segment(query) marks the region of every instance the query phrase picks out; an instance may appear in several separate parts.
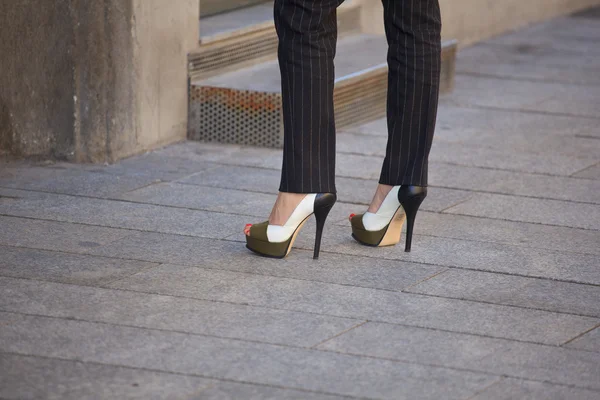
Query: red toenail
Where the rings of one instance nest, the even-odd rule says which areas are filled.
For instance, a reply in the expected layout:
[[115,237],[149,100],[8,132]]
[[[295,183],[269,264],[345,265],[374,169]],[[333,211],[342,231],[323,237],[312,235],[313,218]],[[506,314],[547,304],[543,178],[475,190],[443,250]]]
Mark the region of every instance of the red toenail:
[[350,214],[349,219],[350,220],[354,217],[355,217],[356,214],[352,214],[354,213]]

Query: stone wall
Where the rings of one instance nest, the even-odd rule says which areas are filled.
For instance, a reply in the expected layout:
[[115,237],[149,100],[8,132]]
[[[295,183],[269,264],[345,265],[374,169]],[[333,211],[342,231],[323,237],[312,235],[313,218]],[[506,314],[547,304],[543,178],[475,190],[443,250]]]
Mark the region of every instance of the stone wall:
[[109,162],[171,142],[185,139],[187,116],[187,53],[198,45],[198,0],[178,0],[175,8],[171,0],[21,0],[0,2],[0,72],[0,151],[19,157],[57,158],[80,162]]

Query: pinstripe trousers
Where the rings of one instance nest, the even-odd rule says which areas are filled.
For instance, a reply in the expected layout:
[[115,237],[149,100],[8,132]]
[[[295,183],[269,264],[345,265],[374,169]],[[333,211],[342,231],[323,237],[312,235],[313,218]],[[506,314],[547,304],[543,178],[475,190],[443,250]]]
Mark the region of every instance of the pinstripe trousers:
[[[278,55],[281,73],[284,126],[284,143],[283,164],[280,191],[299,193],[335,193],[335,127],[333,97],[335,75],[334,70],[337,36],[337,22],[336,9],[344,0],[276,0],[274,13],[279,42]],[[384,8],[384,25],[389,48],[387,60],[389,65],[387,108],[388,140],[379,182],[388,185],[427,185],[428,169],[428,158],[435,128],[439,90],[441,51],[441,20],[438,0],[382,0]]]

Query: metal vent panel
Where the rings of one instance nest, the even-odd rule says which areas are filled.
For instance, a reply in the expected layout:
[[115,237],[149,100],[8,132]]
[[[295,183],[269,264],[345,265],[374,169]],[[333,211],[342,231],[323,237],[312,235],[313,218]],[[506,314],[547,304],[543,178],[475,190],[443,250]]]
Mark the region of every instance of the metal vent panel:
[[278,148],[283,146],[283,129],[281,111],[282,106],[280,94],[209,87],[190,86],[189,118],[188,123],[188,139],[193,140],[222,143],[230,143]]

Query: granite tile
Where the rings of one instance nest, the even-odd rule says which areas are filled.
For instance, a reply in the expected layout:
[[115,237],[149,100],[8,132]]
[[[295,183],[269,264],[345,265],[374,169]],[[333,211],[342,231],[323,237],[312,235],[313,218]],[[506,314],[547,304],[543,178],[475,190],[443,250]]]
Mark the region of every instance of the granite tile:
[[445,297],[525,307],[557,312],[600,317],[600,286],[578,284],[542,279],[527,278],[507,275],[465,270],[449,270],[443,273],[409,288],[407,292]]
[[159,329],[301,347],[311,347],[362,322],[358,320],[247,306],[116,290],[5,278],[0,278],[0,292],[3,298],[0,302],[0,308],[5,311],[99,322],[144,328]]
[[[312,250],[314,231],[309,224],[301,233],[302,240],[311,251],[295,249],[285,260],[269,259],[256,256],[246,249],[242,243],[235,241],[218,241],[171,235],[144,233],[133,235],[123,240],[104,247],[91,250],[92,254],[145,260],[162,263],[173,263],[185,265],[265,275],[377,288],[392,290],[399,290],[443,271],[443,267],[423,265],[371,258],[355,257],[342,254],[322,254],[318,261],[312,260]],[[243,240],[243,233],[239,232],[238,240]],[[325,233],[330,232],[327,227]]]
[[600,327],[598,327],[567,344],[565,347],[570,348],[583,350],[595,352],[600,352]]
[[67,400],[119,398],[124,399],[156,399],[195,398],[221,382],[198,377],[130,368],[81,362],[74,360],[63,360],[23,355],[0,353],[0,397],[4,399],[46,399]]
[[519,197],[496,194],[478,194],[473,196],[468,200],[457,205],[445,211],[452,214],[476,216],[497,219],[554,225],[585,229],[600,230],[600,205],[576,203],[564,201]]
[[110,287],[162,294],[174,294],[194,298],[270,307],[350,318],[371,320],[447,330],[550,344],[561,344],[598,324],[599,319],[459,300],[433,297],[326,283],[213,270],[208,273],[204,268],[165,265],[114,283]]
[[593,353],[548,346],[446,332],[376,323],[367,323],[323,344],[318,348],[337,352],[413,362],[479,371],[511,377],[518,377],[562,384],[597,390],[600,389],[600,383],[597,378],[600,368],[600,358]]
[[7,328],[0,331],[0,351],[93,362],[135,368],[150,368],[157,371],[201,375],[205,377],[287,387],[342,395],[391,399],[411,398],[416,392],[424,399],[462,399],[472,395],[496,381],[497,377],[484,374],[411,364],[311,350],[196,336],[186,334],[115,326],[103,324],[1,313],[0,323]]
[[0,246],[0,276],[7,276],[43,280],[88,285],[102,285],[144,270],[157,266],[157,263],[92,256],[13,247]]

